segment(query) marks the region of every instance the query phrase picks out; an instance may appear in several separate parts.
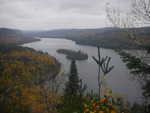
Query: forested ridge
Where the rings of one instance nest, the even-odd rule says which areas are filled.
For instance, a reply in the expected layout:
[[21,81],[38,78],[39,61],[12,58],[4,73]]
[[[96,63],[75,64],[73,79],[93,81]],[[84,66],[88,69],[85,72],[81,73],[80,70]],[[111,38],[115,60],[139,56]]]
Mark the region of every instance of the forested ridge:
[[34,37],[28,36],[24,34],[23,33],[21,30],[12,29],[8,28],[0,28],[0,45],[15,45],[31,42],[40,40],[35,38]]
[[[50,99],[52,94],[53,93],[47,92],[50,90],[44,90],[43,86],[46,82],[48,80],[55,77],[59,72],[60,70],[60,64],[54,57],[50,56],[46,53],[38,52],[32,49],[21,47],[14,46],[12,47],[8,47],[1,46],[0,49],[0,104],[1,112],[4,113],[38,113],[45,112],[46,103],[43,98],[47,96],[46,100]],[[56,94],[51,101],[54,99],[55,104],[55,100]]]
[[149,34],[150,28],[148,27],[143,27],[141,28],[133,28],[127,29],[109,28],[90,29],[60,29],[56,30],[38,31],[24,31],[6,28],[0,28],[0,45],[5,44],[13,44],[13,45],[26,43],[35,41],[39,41],[41,39],[36,39],[33,37],[38,37],[42,38],[46,37],[51,38],[63,38],[72,40],[79,44],[85,45],[98,46],[100,45],[101,47],[114,49],[121,48],[125,49],[138,48],[138,45],[136,44],[131,43],[131,40],[130,40],[126,31],[131,31],[129,32],[135,31],[137,32],[138,40],[147,44],[149,44],[150,40],[149,41],[150,32]]
[[83,45],[100,46],[106,48],[116,49],[119,48],[127,49],[138,48],[138,45],[134,43],[131,41],[127,32],[128,31],[132,32],[135,31],[136,31],[136,35],[138,36],[138,41],[145,42],[143,43],[149,44],[150,40],[149,41],[150,31],[150,27],[132,28],[121,29],[117,28],[106,27],[106,28],[88,29],[61,29],[55,30],[39,31],[35,32],[37,31],[26,32],[25,34],[29,36],[37,36],[43,38],[43,37],[52,38],[63,38],[72,40],[79,44]]

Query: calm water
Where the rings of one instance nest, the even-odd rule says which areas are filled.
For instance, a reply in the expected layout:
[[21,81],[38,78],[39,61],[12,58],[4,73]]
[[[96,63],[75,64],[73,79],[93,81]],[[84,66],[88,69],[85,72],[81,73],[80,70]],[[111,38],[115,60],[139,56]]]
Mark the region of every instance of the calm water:
[[[77,44],[73,41],[64,39],[42,38],[41,41],[25,44],[23,46],[29,47],[46,52],[47,52],[51,55],[56,57],[62,64],[66,72],[68,72],[70,65],[70,61],[65,58],[65,55],[59,54],[55,51],[58,49],[62,48],[67,49],[80,50],[88,54],[89,58],[88,60],[84,61],[79,61],[77,62],[78,70],[80,76],[83,80],[85,84],[86,82],[89,92],[92,88],[96,93],[98,91],[97,84],[97,66],[95,62],[93,61],[92,56],[97,56],[97,48],[89,46],[82,46]],[[111,71],[107,77],[107,81],[105,87],[110,88],[111,88],[116,96],[120,96],[120,95],[131,102],[137,102],[141,103],[142,97],[142,91],[140,87],[140,85],[137,81],[132,79],[132,75],[130,75],[130,74],[124,63],[121,61],[120,57],[117,53],[112,50],[108,49],[102,49],[102,52],[103,56],[107,56],[105,55],[112,57],[111,64],[115,66],[115,68]]]

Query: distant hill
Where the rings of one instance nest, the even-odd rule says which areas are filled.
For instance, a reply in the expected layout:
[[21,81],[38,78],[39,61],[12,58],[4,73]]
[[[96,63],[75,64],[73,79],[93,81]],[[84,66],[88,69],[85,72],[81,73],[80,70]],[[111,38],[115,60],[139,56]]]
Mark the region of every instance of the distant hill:
[[[25,32],[30,36],[37,36],[43,38],[41,37],[58,38],[63,38],[70,39],[75,41],[79,44],[90,45],[95,46],[99,45],[106,48],[133,48],[133,44],[131,44],[131,40],[129,39],[128,35],[124,29],[112,28],[101,28],[97,29],[63,29],[57,30],[43,31]],[[127,29],[131,31],[136,30],[137,32],[137,36],[139,41],[143,41],[147,44],[149,45],[150,43],[150,27],[145,27],[141,28],[135,28]],[[135,45],[134,46],[135,48]]]
[[10,45],[14,44],[13,45],[25,43],[34,41],[38,40],[32,37],[27,36],[24,34],[19,30],[13,29],[4,28],[0,28],[0,45],[10,44],[8,45],[12,44]]

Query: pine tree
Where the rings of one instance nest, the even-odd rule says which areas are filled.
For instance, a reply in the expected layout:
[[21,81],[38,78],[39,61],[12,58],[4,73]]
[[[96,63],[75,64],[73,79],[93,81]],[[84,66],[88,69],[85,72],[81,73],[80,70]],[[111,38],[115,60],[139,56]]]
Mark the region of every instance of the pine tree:
[[79,79],[77,70],[75,61],[72,61],[71,64],[69,78],[67,84],[66,82],[65,95],[69,95],[73,97],[76,97],[78,95],[79,85]]
[[78,74],[77,68],[76,66],[76,62],[73,60],[71,63],[69,76],[68,81],[66,84],[66,86],[64,92],[63,103],[63,107],[61,112],[64,113],[73,113],[77,112],[77,113],[82,111],[82,96],[85,89],[85,85],[83,88],[82,81],[79,79]]

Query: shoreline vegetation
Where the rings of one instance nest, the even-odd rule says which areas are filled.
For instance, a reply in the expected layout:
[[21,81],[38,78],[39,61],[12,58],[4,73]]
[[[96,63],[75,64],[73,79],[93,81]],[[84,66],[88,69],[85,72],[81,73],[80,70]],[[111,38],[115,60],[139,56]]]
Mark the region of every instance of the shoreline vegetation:
[[[40,51],[36,51],[33,49],[25,47],[17,46],[2,46],[1,44],[0,49],[0,104],[1,112],[4,113],[46,113],[46,106],[50,104],[51,103],[49,103],[44,102],[49,100],[53,101],[52,105],[58,103],[54,100],[59,97],[58,96],[53,90],[55,88],[48,86],[48,82],[54,85],[53,81],[57,78],[57,74],[59,74],[61,68],[61,64],[59,63],[55,57],[51,56],[46,53]],[[55,95],[55,97],[54,97],[50,95]],[[52,90],[53,92],[49,91]]]
[[56,51],[60,54],[62,54],[66,55],[66,58],[70,60],[81,60],[79,61],[83,60],[87,60],[88,58],[88,54],[84,53],[83,52],[79,50],[80,51],[76,51],[67,49],[59,49]]
[[[30,72],[24,72],[28,74],[30,73],[31,76],[36,76],[37,73],[39,75],[37,76],[42,76],[43,80],[43,82],[46,81],[48,76],[56,77],[59,73],[61,70],[61,64],[56,58],[52,56],[47,53],[41,51],[37,51],[33,49],[28,47],[24,47],[16,45],[9,45],[11,46],[5,45],[0,45],[0,64],[1,68],[3,67],[3,63],[5,63],[5,61],[9,63],[8,66],[12,64],[20,66],[21,63],[24,67],[21,68],[25,68]],[[0,70],[0,74],[3,71],[5,70]],[[15,70],[17,71],[17,69],[15,66]],[[36,74],[33,72],[36,71]],[[34,70],[31,69],[34,68]],[[14,64],[17,63],[19,64]],[[7,68],[2,68],[5,69]],[[12,68],[11,66],[10,68]]]
[[41,39],[32,37],[23,37],[19,39],[20,40],[13,38],[15,39],[8,39],[8,42],[6,39],[2,40],[4,39],[0,39],[0,45],[3,46],[10,46],[8,45],[14,46],[18,46],[23,44],[30,43],[38,41],[42,40]]
[[[82,29],[74,30],[76,29],[60,30],[54,30],[46,32],[27,32],[19,30],[12,29],[6,28],[0,28],[0,45],[19,45],[27,43],[33,43],[31,42],[39,41],[43,38],[53,38],[66,39],[74,41],[78,44],[81,45],[85,45],[92,46],[96,47],[99,46],[102,48],[110,49],[114,49],[114,50],[119,48],[122,49],[126,49],[128,50],[133,49],[137,49],[141,48],[140,46],[135,44],[131,43],[127,37],[126,32],[123,30],[113,28],[91,29]],[[144,32],[140,32],[139,38],[138,41],[143,41],[147,43],[149,45],[150,40],[147,38],[149,35],[149,27],[145,27],[147,28],[140,28],[136,30],[141,30]],[[35,37],[39,37],[40,38],[35,38]],[[131,31],[133,30],[131,29],[130,29]],[[144,35],[144,36],[142,35],[143,33]],[[122,37],[122,38],[120,37],[121,35]]]
[[20,42],[17,44],[15,45],[20,45],[28,43],[36,42],[41,40],[41,39],[33,37],[31,38],[27,38],[27,40]]
[[[57,75],[60,72],[61,68],[61,64],[59,62],[56,58],[52,56],[47,53],[41,51],[37,51],[33,49],[28,47],[24,47],[16,45],[9,45],[11,46],[5,45],[0,45],[0,54],[1,54],[0,58],[5,58],[1,60],[7,60],[5,59],[9,58],[8,60],[10,61],[12,59],[11,63],[13,63],[15,59],[18,62],[23,62],[25,64],[27,63],[35,65],[35,64],[40,65],[40,61],[42,63],[40,68],[42,68],[42,66],[44,66],[43,69],[45,66],[45,70],[47,66],[49,66],[53,68],[58,68],[55,70],[48,69],[44,71],[47,71],[49,73],[50,70],[53,75]],[[55,71],[53,74],[52,71]],[[39,69],[38,67],[37,69]]]
[[[53,82],[57,77],[61,69],[61,64],[57,61],[55,57],[51,56],[46,53],[40,51],[36,51],[33,49],[25,47],[17,46],[10,46],[6,45],[8,46],[0,46],[0,106],[1,110],[0,111],[3,113],[47,113],[45,109],[47,105],[50,105],[50,103],[44,102],[49,100],[53,101],[54,106],[57,102],[55,101],[58,97],[57,93],[53,91],[55,89],[45,84],[49,84],[47,82],[54,84]],[[49,108],[50,112],[51,108]]]

